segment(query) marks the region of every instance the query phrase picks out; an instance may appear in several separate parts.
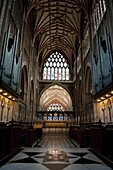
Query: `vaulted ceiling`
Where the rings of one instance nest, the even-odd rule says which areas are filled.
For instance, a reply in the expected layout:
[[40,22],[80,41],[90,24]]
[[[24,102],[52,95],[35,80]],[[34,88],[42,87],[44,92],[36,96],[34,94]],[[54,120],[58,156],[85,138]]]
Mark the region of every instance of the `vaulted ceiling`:
[[[42,69],[43,64],[47,57],[52,53],[57,51],[61,53],[66,58],[70,65],[72,70],[72,63],[74,63],[73,59],[76,59],[76,48],[78,48],[78,44],[76,43],[80,43],[81,39],[83,36],[85,28],[86,27],[88,26],[88,12],[90,8],[90,3],[94,0],[28,0],[27,3],[26,8],[25,19],[26,23],[28,23],[31,29],[32,33],[32,45],[36,47],[37,49],[37,57],[36,59]],[[65,89],[56,86],[52,86],[52,87],[45,90],[40,99],[40,107],[43,109],[47,109],[47,108],[52,102],[56,101],[62,104],[67,110],[72,109],[72,102],[70,97],[68,93]]]
[[72,102],[71,98],[69,94],[65,89],[58,85],[54,85],[50,87],[44,91],[40,98],[40,106],[41,110],[46,110],[48,106],[52,103],[57,101],[57,102],[61,103],[62,106],[67,110],[72,110]]
[[43,61],[51,52],[57,51],[61,51],[60,52],[67,56],[67,58],[71,61],[75,51],[76,47],[76,43],[77,39],[80,39],[81,35],[82,27],[88,19],[88,12],[89,4],[88,0],[29,0],[27,6],[26,13],[26,17],[25,19],[27,23],[29,17],[31,13],[35,12],[34,27],[32,41],[33,46],[37,41],[38,55],[38,60],[40,57]]

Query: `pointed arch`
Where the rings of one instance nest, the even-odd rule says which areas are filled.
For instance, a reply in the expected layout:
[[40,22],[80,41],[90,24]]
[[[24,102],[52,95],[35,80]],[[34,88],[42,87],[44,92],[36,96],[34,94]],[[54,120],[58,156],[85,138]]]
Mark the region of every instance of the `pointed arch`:
[[50,105],[55,102],[57,102],[63,106],[65,106],[63,107],[67,110],[72,110],[72,100],[69,93],[62,87],[60,85],[54,84],[56,85],[53,85],[49,87],[43,91],[40,97],[40,108],[43,110],[47,110],[47,109],[49,106]]
[[59,80],[68,81],[70,79],[69,74],[69,65],[67,61],[62,54],[56,51],[57,52],[54,52],[47,58],[45,64],[44,62],[43,70],[43,74],[42,78],[45,80]]

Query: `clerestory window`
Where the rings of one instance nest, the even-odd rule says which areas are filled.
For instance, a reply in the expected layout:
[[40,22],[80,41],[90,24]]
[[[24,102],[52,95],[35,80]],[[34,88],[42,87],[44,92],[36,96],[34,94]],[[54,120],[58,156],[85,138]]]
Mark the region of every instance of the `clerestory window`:
[[106,5],[105,0],[99,0],[97,4],[95,4],[95,6],[92,16],[93,20],[93,24],[94,34],[94,36],[97,30],[98,30],[99,26],[100,25],[102,20],[103,20],[103,17],[106,11]]
[[51,55],[50,56],[46,61],[43,68],[43,79],[46,80],[57,80],[62,81],[69,80],[69,64],[68,64],[66,59],[63,56],[63,55],[57,52],[56,52]]

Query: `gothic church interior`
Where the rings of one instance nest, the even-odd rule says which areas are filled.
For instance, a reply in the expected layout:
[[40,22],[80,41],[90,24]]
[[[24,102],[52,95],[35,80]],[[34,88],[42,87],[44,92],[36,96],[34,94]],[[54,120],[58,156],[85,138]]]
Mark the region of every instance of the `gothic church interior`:
[[1,0],[0,3],[0,165],[0,170],[27,169],[49,169],[53,170],[58,169],[70,170],[75,169],[85,170],[89,169],[93,170],[95,169],[110,170],[113,166],[113,75],[113,24],[112,20],[113,16],[113,0],[22,0]]

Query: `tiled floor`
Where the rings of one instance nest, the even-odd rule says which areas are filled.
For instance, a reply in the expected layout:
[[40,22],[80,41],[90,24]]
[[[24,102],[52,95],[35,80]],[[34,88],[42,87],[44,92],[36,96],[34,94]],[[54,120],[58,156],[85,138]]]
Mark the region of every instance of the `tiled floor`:
[[8,162],[3,166],[0,169],[1,170],[112,170],[98,158],[87,149],[85,148],[77,148],[68,138],[68,137],[65,132],[61,132],[57,131],[54,134],[54,131],[50,132],[45,131],[48,133],[44,133],[43,138],[40,142],[40,143],[30,148],[25,148]]

